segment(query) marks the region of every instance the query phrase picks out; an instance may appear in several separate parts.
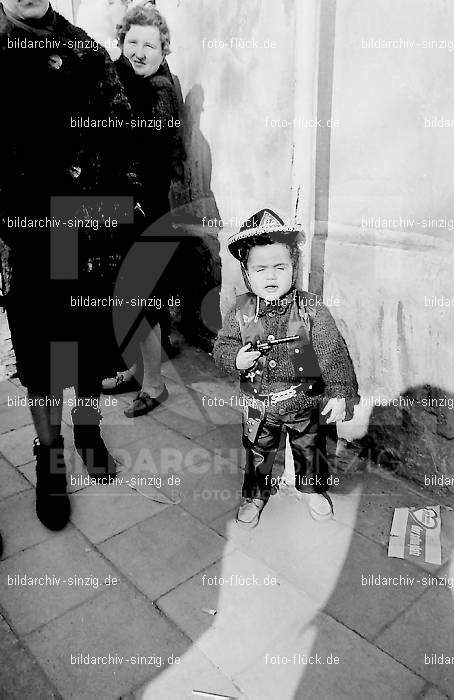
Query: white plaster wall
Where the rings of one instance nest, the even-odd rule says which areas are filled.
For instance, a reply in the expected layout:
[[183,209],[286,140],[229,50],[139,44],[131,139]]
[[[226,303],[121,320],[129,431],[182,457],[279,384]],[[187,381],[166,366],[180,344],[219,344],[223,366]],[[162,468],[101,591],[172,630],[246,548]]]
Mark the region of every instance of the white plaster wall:
[[[325,295],[333,294],[341,299],[341,306],[332,310],[345,333],[358,373],[360,389],[365,396],[393,397],[412,386],[429,383],[454,392],[453,349],[454,308],[435,308],[425,305],[425,297],[454,297],[452,274],[454,258],[452,221],[450,230],[424,225],[427,218],[454,219],[452,200],[454,172],[450,164],[454,155],[454,129],[425,129],[425,118],[454,117],[452,110],[454,85],[453,74],[454,47],[423,49],[424,40],[452,40],[451,28],[454,24],[454,4],[438,0],[365,0],[361,3],[344,0],[337,3],[334,67],[333,118],[340,121],[340,127],[332,130],[331,152],[329,234],[326,255]],[[400,48],[367,48],[371,39],[398,40]],[[383,221],[369,222],[369,216]],[[367,416],[360,412],[362,424]]]
[[[222,220],[233,223],[232,227],[226,226],[220,235],[223,269],[222,310],[232,303],[236,286],[241,284],[238,265],[226,250],[226,239],[231,232],[239,229],[239,223],[264,206],[272,207],[285,218],[292,218],[292,164],[293,128],[272,128],[266,125],[266,119],[294,120],[294,67],[295,3],[291,0],[274,3],[255,0],[160,0],[157,5],[167,18],[172,34],[172,53],[169,59],[170,68],[180,79],[184,98],[199,85],[203,90],[203,110],[200,116],[200,129],[211,151],[212,167],[211,188]],[[231,37],[260,41],[260,48],[246,49],[230,47]],[[208,41],[221,40],[228,44],[227,48],[208,48]],[[263,48],[263,41],[275,41],[276,48]]]

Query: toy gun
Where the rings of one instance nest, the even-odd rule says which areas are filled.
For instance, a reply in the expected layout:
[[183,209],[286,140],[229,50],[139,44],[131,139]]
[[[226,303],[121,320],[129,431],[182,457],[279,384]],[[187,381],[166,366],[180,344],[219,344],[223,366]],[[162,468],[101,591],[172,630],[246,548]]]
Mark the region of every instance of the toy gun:
[[[261,341],[257,341],[251,345],[251,351],[259,351],[262,355],[266,355],[271,349],[274,345],[278,345],[286,343],[297,340],[301,337],[298,335],[294,335],[283,338],[271,340]],[[248,371],[246,377],[253,381],[254,381],[255,377],[259,372],[258,368],[258,364],[260,357],[256,361]]]
[[297,340],[301,337],[298,335],[294,335],[283,338],[271,340],[263,341],[264,342],[258,341],[252,345],[251,350],[260,351],[262,355],[268,353],[274,345],[278,345],[286,343]]

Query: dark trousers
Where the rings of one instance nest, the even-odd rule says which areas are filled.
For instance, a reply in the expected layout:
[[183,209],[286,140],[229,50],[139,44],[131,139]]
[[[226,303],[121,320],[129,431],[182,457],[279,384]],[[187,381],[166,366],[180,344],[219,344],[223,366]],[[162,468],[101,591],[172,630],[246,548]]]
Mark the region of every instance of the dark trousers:
[[319,407],[282,415],[268,414],[254,444],[246,448],[246,463],[242,494],[246,498],[258,498],[267,501],[272,490],[275,491],[275,481],[272,477],[272,468],[279,445],[283,428],[286,428],[295,464],[295,488],[300,491],[311,491],[322,494],[328,490],[329,467],[326,452],[326,439],[325,426],[319,425]]

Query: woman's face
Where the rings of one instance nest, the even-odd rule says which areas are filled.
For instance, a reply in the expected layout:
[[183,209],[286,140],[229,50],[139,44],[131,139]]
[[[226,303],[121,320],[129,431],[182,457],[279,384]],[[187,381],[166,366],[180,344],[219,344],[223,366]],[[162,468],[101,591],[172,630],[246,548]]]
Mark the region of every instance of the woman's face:
[[136,74],[145,77],[152,75],[157,71],[163,60],[163,56],[159,29],[154,26],[145,26],[133,25],[126,34],[123,47],[123,52],[125,56],[131,63]]
[[17,17],[21,19],[34,19],[43,17],[46,13],[49,7],[49,0],[2,0],[6,8]]

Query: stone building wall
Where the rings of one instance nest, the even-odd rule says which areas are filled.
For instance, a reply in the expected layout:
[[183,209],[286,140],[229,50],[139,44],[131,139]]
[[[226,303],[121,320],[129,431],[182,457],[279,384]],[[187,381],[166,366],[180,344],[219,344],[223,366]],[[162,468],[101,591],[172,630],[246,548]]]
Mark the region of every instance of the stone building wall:
[[[332,115],[340,124],[331,133],[331,153],[329,175],[329,229],[325,262],[325,294],[338,296],[341,302],[335,313],[348,341],[357,370],[364,403],[349,431],[352,436],[367,435],[400,471],[422,483],[427,475],[454,475],[454,434],[453,427],[454,359],[453,341],[454,295],[452,272],[454,262],[452,190],[453,178],[451,163],[454,147],[451,129],[434,126],[434,119],[453,117],[452,56],[454,45],[449,48],[447,27],[454,25],[454,5],[437,0],[367,1],[359,3],[348,0],[337,3],[334,41]],[[376,407],[373,402],[398,400],[401,395],[409,400],[397,406]]]

